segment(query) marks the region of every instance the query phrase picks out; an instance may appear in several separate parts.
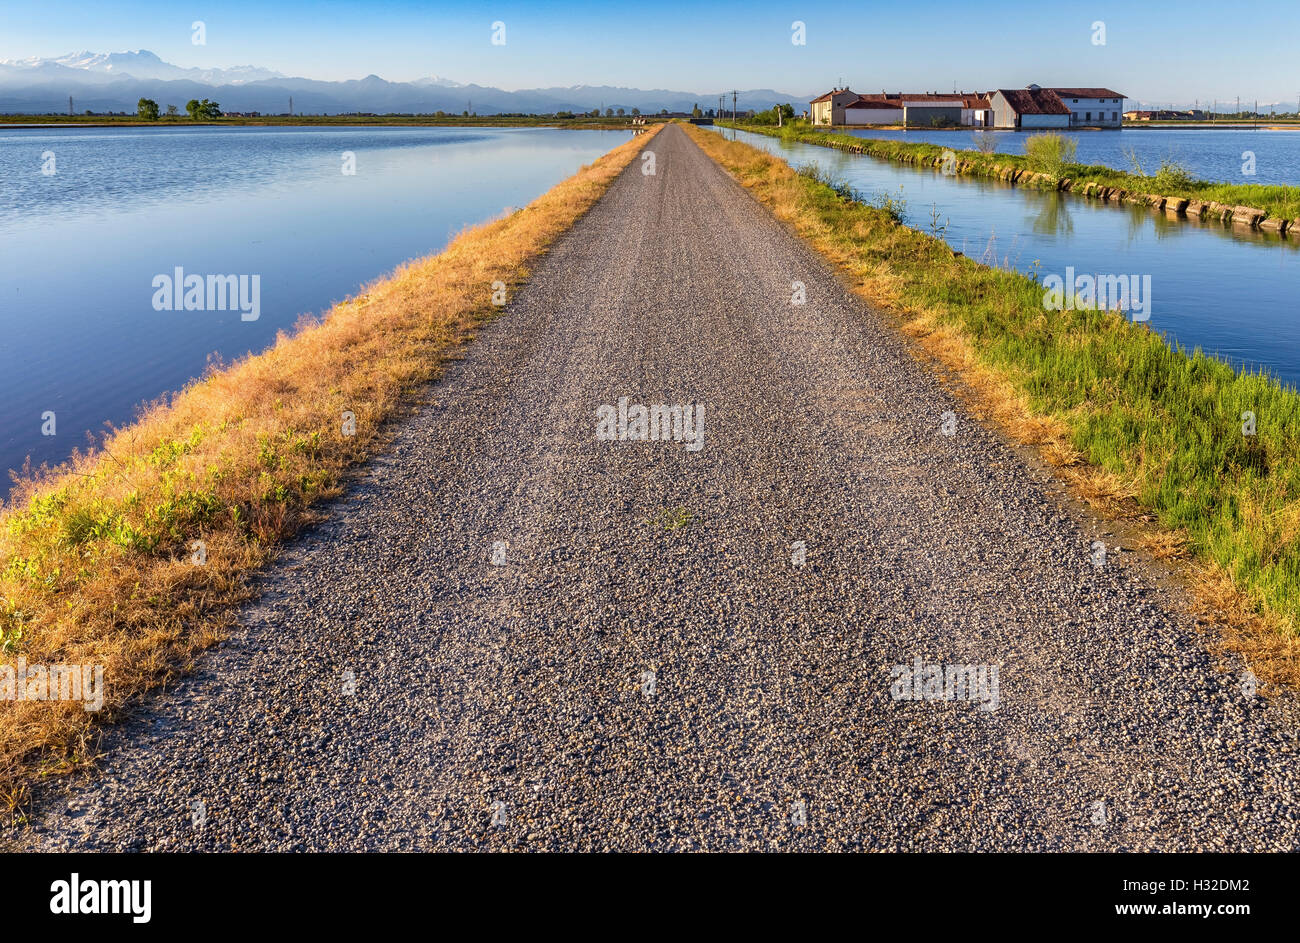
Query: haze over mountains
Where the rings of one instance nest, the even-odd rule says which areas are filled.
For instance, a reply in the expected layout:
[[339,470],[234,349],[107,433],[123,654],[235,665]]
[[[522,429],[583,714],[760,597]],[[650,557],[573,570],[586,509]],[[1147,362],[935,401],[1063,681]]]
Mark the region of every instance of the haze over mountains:
[[[559,111],[588,111],[594,108],[638,108],[643,112],[688,111],[695,105],[717,108],[718,94],[595,86],[557,87],[511,91],[455,82],[435,75],[409,82],[389,82],[375,75],[348,81],[321,81],[288,76],[252,65],[220,69],[181,68],[166,62],[147,50],[107,53],[80,52],[49,59],[0,60],[0,113],[66,113],[71,95],[77,112],[134,112],[139,98],[151,98],[164,107],[170,103],[182,108],[190,98],[208,98],[218,102],[224,111],[286,113],[292,95],[295,113],[328,114],[359,112],[387,113],[477,112],[480,116],[507,112],[552,113]],[[789,101],[799,107],[815,95],[793,94],[763,89],[740,91],[739,108],[761,110]]]
[[[184,68],[168,63],[146,49],[113,53],[78,52],[58,57],[0,60],[0,113],[66,114],[70,95],[76,112],[134,112],[141,97],[181,108],[192,98],[210,98],[227,111],[278,114],[288,112],[290,95],[298,114],[473,112],[477,114],[583,112],[596,108],[637,108],[644,112],[688,111],[698,103],[702,109],[717,108],[719,93],[598,86],[549,87],[511,91],[459,82],[433,75],[409,82],[389,82],[373,74],[359,80],[321,81],[286,75],[253,65],[224,68]],[[762,110],[787,101],[801,111],[826,88],[794,94],[766,88],[739,91],[738,103],[741,110]],[[1208,102],[1152,102],[1129,97],[1126,108],[1207,108]],[[1259,102],[1260,113],[1295,111],[1295,102]],[[1235,101],[1219,100],[1220,110],[1236,106]],[[1255,103],[1243,100],[1241,106],[1247,110]],[[732,107],[729,93],[724,107]]]

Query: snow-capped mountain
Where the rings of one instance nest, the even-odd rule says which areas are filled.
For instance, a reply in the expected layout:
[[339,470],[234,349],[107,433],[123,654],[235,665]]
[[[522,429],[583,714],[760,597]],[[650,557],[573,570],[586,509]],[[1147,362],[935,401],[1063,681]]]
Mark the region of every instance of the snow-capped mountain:
[[77,52],[54,58],[33,57],[19,60],[0,60],[0,65],[13,70],[49,71],[50,65],[112,78],[123,76],[140,80],[187,80],[217,85],[233,85],[284,77],[281,73],[253,66],[236,66],[228,68],[181,68],[164,61],[153,52],[144,50],[109,53]]
[[[584,112],[597,108],[680,112],[717,106],[718,94],[586,85],[505,91],[431,75],[409,82],[391,82],[373,74],[357,80],[324,81],[288,76],[252,65],[220,69],[180,68],[145,50],[110,53],[78,52],[59,57],[0,60],[0,113],[65,114],[71,96],[77,111],[134,113],[139,98],[182,107],[191,98],[210,98],[228,112],[287,113],[291,96],[296,114],[314,114],[474,112],[478,114]],[[809,95],[794,95],[763,89],[740,92],[740,109],[763,110],[777,103],[809,101]]]
[[445,88],[459,88],[466,87],[464,83],[460,83],[446,78],[435,75],[431,75],[426,77],[415,79],[410,84],[418,87],[427,86]]

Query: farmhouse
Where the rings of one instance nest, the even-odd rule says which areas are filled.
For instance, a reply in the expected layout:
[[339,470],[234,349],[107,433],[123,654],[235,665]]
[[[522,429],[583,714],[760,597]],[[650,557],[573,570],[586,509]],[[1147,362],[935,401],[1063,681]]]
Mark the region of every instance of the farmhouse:
[[835,88],[810,102],[813,125],[837,126],[845,124],[845,110],[846,106],[857,101],[861,97],[847,88]]
[[1054,92],[1070,112],[1070,127],[1121,127],[1124,96],[1107,88],[1053,88],[1048,90]]
[[810,112],[813,124],[824,126],[859,126],[882,125],[910,127],[994,127],[1002,129],[1120,128],[1123,120],[1123,95],[1107,88],[1047,88],[1031,85],[1023,89],[1001,89],[985,94],[952,92],[857,94],[847,87],[835,88],[812,101]]
[[814,124],[840,126],[893,125],[912,127],[955,126],[987,126],[992,120],[991,106],[986,96],[961,92],[947,93],[886,93],[859,95],[846,88],[835,89],[811,102]]
[[1001,129],[1023,129],[1066,128],[1070,126],[1070,110],[1052,90],[1031,86],[1025,89],[997,89],[989,95],[992,108],[994,127]]
[[1083,127],[1118,128],[1122,125],[1123,95],[1106,88],[1043,88],[1033,84],[1022,90],[997,90],[990,95],[993,105],[995,127],[1020,129],[1039,128],[1079,128]]
[[1123,112],[1123,120],[1130,121],[1175,120],[1203,120],[1207,119],[1207,113],[1199,108],[1190,110],[1134,110]]

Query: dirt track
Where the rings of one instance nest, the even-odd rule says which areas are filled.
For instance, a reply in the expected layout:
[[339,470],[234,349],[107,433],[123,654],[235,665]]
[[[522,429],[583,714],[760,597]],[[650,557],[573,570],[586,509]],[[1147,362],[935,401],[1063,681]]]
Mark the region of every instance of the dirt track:
[[[502,317],[485,329],[346,501],[283,556],[232,639],[143,718],[115,730],[100,776],[42,804],[39,829],[16,836],[27,847],[173,849],[1295,849],[1300,826],[1295,733],[1274,704],[1244,694],[1238,669],[1219,670],[1194,628],[1114,549],[1095,567],[1091,531],[1059,506],[1029,470],[913,360],[889,323],[850,295],[820,261],[672,126],[654,139],[655,175],[635,162],[552,252]],[[597,410],[635,403],[704,406],[703,448],[676,441],[607,441],[597,436]],[[892,668],[922,663],[981,668],[986,686],[959,700],[895,700]],[[794,281],[805,285],[806,304],[792,304]]]

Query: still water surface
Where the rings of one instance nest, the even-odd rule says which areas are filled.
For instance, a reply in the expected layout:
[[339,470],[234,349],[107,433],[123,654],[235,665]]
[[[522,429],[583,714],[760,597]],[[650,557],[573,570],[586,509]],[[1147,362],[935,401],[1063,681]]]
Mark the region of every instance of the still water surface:
[[[93,431],[132,419],[137,406],[200,376],[213,352],[227,361],[265,348],[303,313],[319,313],[405,260],[439,251],[461,229],[531,200],[627,138],[627,132],[559,129],[334,128],[320,129],[53,129],[0,131],[0,404],[0,498],[9,490],[7,471],[30,456],[35,464],[61,461]],[[155,311],[153,279],[180,266],[187,273],[260,275],[260,317],[247,322],[235,311]],[[55,412],[56,436],[42,436],[42,413]],[[355,174],[344,174],[344,151],[355,157]]]
[[[1072,132],[1065,135],[1077,141],[1077,163],[1106,166],[1125,171],[1134,171],[1129,152],[1136,156],[1143,172],[1154,175],[1163,160],[1172,160],[1184,166],[1195,179],[1242,184],[1300,185],[1300,127],[1273,130],[1246,127],[1237,129],[1144,128]],[[857,136],[933,144],[960,150],[977,150],[974,131],[913,130],[901,131],[862,129],[848,132]],[[1029,133],[1012,131],[987,131],[995,141],[994,152],[1022,155]]]
[[1300,385],[1300,240],[1170,218],[1146,207],[1099,203],[1066,193],[1037,191],[974,176],[945,176],[937,169],[915,167],[812,145],[787,143],[764,135],[719,130],[800,166],[813,162],[859,190],[868,200],[883,193],[905,200],[908,225],[929,232],[934,214],[945,241],[977,260],[1029,272],[1037,261],[1040,276],[1065,276],[1068,266],[1078,273],[1151,276],[1151,305],[1148,326],[1188,348],[1200,347],[1240,368],[1265,369],[1291,386]]

